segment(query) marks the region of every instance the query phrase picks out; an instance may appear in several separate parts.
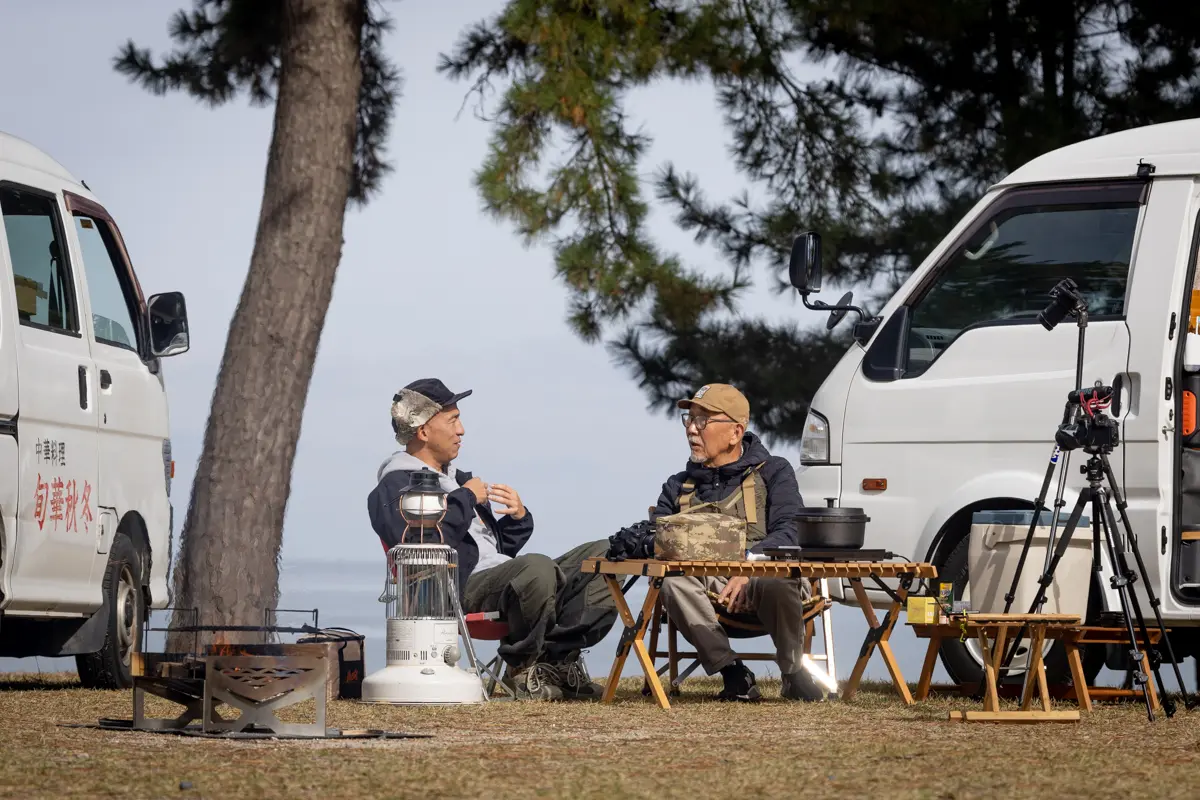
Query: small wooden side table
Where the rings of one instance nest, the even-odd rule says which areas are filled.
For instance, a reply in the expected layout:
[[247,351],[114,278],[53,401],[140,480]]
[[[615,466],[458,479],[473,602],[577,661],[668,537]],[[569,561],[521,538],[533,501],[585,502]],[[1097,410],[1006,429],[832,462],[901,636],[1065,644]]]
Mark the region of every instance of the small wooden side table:
[[[979,614],[950,615],[949,625],[912,625],[915,635],[930,639],[915,699],[919,701],[927,697],[941,642],[947,638],[974,636],[978,639],[985,662],[985,694],[983,711],[949,711],[949,720],[969,722],[1027,723],[1036,722],[1074,722],[1080,720],[1080,710],[1052,711],[1042,652],[1045,641],[1067,637],[1072,630],[1077,630],[1081,620],[1077,615],[1039,614]],[[1013,711],[1000,711],[997,678],[1010,633],[1014,634],[1025,625],[1030,635],[1030,659],[1020,709]],[[1091,708],[1087,698],[1087,688],[1078,648],[1068,648],[1068,660],[1076,686],[1080,687],[1081,707]],[[1031,710],[1035,684],[1039,694],[1041,710]]]

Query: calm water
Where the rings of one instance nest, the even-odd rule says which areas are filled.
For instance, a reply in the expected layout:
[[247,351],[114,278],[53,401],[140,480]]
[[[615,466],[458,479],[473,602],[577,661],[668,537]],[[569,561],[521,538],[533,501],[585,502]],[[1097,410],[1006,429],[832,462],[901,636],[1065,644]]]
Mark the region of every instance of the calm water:
[[[382,573],[378,562],[333,562],[293,559],[285,562],[281,571],[281,609],[317,609],[321,626],[349,628],[366,637],[365,647],[368,673],[384,666],[384,606],[377,600],[382,588]],[[868,627],[859,609],[834,606],[834,652],[839,681],[847,680]],[[895,628],[891,641],[905,679],[915,683],[919,676],[927,641],[917,639],[903,620]],[[619,623],[600,644],[584,654],[588,669],[596,679],[608,674],[621,630]],[[0,659],[0,672],[74,671],[74,659]],[[635,614],[645,597],[646,581],[640,580],[627,592],[628,601]],[[868,679],[888,680],[888,674],[878,653],[873,656],[865,674]],[[770,638],[739,640],[736,645],[746,651],[770,652]],[[759,676],[778,676],[778,667],[772,662],[755,662],[750,665]],[[1181,666],[1189,692],[1195,690],[1195,672],[1191,658]],[[280,624],[295,624],[312,618],[303,614],[280,614]],[[485,659],[495,654],[495,643],[478,642],[477,653]],[[1121,677],[1106,669],[1097,681],[1101,684],[1118,685]],[[642,674],[633,656],[626,663],[623,675],[631,676]],[[167,622],[164,613],[152,614],[152,626],[161,627]],[[1162,671],[1169,689],[1175,686],[1173,675],[1165,664]],[[948,678],[939,661],[933,681],[944,681]],[[162,648],[162,634],[151,636],[150,649]],[[819,630],[814,652],[823,651]]]

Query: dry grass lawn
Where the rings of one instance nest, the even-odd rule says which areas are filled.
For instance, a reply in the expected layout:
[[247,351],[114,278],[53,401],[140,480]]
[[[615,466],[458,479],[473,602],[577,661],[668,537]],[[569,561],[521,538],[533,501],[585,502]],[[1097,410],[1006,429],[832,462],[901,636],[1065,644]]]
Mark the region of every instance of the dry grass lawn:
[[[1149,724],[1140,704],[1102,704],[1080,723],[1009,726],[947,723],[948,709],[982,707],[957,697],[936,698],[905,708],[887,686],[865,687],[853,703],[795,704],[778,699],[778,686],[763,682],[765,701],[753,707],[706,701],[716,683],[692,680],[667,713],[639,695],[640,681],[625,681],[617,704],[494,704],[446,709],[366,706],[350,702],[332,703],[328,725],[341,728],[370,728],[432,734],[432,738],[383,741],[217,741],[167,735],[61,727],[65,724],[131,717],[130,693],[82,690],[71,676],[0,676],[0,797],[171,797],[184,798],[355,797],[647,797],[734,798],[794,796],[812,791],[818,796],[967,798],[1065,796],[1197,797],[1200,793],[1200,709]],[[148,712],[165,716],[171,706],[155,699]]]

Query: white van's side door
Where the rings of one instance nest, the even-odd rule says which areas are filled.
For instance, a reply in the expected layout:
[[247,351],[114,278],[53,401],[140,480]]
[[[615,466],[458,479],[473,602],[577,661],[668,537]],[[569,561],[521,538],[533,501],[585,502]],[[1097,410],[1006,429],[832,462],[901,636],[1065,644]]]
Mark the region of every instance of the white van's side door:
[[[145,302],[129,264],[123,240],[111,216],[98,203],[68,192],[64,195],[72,215],[72,225],[88,290],[91,311],[93,351],[99,382],[99,451],[101,504],[117,519],[129,511],[138,511],[148,528],[152,545],[163,545],[170,525],[163,448],[169,423],[162,384],[146,363],[152,360],[145,323]],[[107,553],[116,529],[108,529],[97,543],[100,553]]]
[[94,538],[99,522],[96,494],[97,472],[97,386],[90,345],[81,323],[87,312],[86,298],[70,256],[60,198],[36,175],[31,173],[26,183],[0,182],[0,202],[4,231],[4,254],[11,266],[18,312],[17,347],[19,413],[18,519],[12,565],[10,611],[87,613],[101,606],[101,585],[90,580],[97,557]]
[[[1109,383],[1126,369],[1129,339],[1124,319],[1129,270],[1144,206],[1145,183],[1129,182],[1012,189],[993,201],[891,313],[869,348],[849,392],[844,425],[842,506],[862,506],[878,523],[868,528],[869,546],[889,548],[908,557],[923,559],[917,542],[964,503],[992,498],[1032,503],[1041,484],[1069,392],[1074,388],[1078,329],[1070,317],[1048,331],[1036,318],[1050,301],[1049,290],[1064,277],[1074,279],[1090,304],[1083,383]],[[1083,483],[1077,467],[1086,457],[1074,451],[1068,477],[1071,487]],[[1119,451],[1111,458],[1119,475],[1121,470]],[[872,479],[887,479],[882,491]],[[1046,505],[1055,498],[1052,483]]]

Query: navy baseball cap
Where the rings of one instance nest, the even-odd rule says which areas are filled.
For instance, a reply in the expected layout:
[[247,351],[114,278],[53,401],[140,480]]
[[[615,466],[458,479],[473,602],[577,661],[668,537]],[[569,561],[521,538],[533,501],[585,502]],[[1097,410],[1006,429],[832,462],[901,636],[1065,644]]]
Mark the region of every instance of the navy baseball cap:
[[[471,395],[473,390],[456,393],[452,392],[440,379],[432,378],[414,380],[404,388],[422,395],[443,408],[449,407],[462,399]],[[399,401],[400,395],[396,394],[393,399]]]

